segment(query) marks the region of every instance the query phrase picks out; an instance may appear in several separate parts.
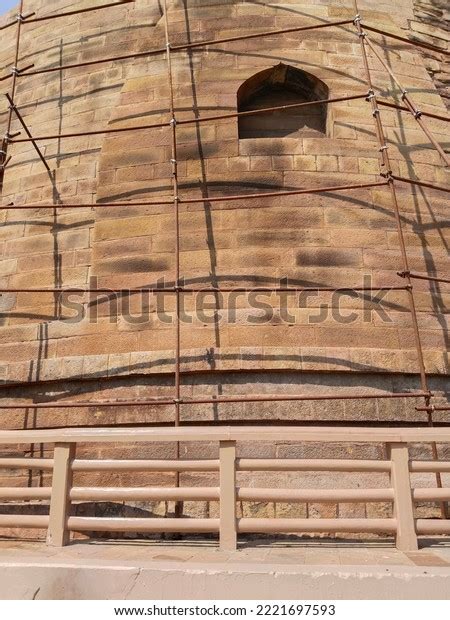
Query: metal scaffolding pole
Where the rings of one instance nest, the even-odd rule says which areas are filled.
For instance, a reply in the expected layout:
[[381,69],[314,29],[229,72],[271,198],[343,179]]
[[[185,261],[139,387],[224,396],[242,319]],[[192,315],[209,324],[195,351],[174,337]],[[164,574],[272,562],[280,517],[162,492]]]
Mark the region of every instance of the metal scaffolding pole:
[[[16,19],[17,25],[14,58],[14,64],[11,70],[12,83],[11,84],[11,98],[14,102],[16,92],[18,71],[17,67],[18,65],[20,50],[20,41],[21,29],[23,21],[23,12],[24,0],[20,0],[19,8],[19,12]],[[0,196],[3,190],[5,170],[8,161],[8,147],[11,137],[11,130],[13,115],[13,110],[10,106],[8,113],[6,128],[6,132],[2,140],[2,144],[0,154]]]
[[[360,44],[367,84],[370,91],[375,125],[380,149],[383,159],[381,174],[388,179],[392,205],[395,216],[404,276],[407,283],[407,288],[416,349],[422,390],[424,394],[426,408],[430,405],[431,393],[429,389],[419,328],[413,288],[408,259],[395,183],[392,173],[389,155],[377,101],[373,86],[366,47],[368,43],[366,34],[361,25],[361,17],[359,13],[357,0],[353,0],[356,14],[355,23]],[[437,444],[432,442],[431,446],[434,459],[438,461]],[[447,511],[445,503],[441,503],[442,518],[447,518]],[[437,471],[436,480],[438,487],[442,487],[441,475]],[[432,415],[428,411],[428,424],[433,427]]]

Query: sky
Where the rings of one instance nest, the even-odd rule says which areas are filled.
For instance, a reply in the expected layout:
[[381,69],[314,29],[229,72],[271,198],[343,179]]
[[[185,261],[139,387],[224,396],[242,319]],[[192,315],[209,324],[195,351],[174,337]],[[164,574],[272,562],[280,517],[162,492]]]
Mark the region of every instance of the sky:
[[10,9],[14,7],[18,4],[18,0],[0,0],[0,14],[2,14],[6,12]]

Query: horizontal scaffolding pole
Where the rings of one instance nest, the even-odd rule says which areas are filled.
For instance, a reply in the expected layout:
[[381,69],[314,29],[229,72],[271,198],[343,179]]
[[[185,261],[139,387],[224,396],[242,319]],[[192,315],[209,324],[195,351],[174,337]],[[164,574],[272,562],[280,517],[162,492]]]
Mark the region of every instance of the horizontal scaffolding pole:
[[[228,201],[233,201],[243,199],[253,199],[279,196],[279,197],[295,195],[336,192],[347,190],[357,190],[375,187],[388,186],[388,180],[384,181],[376,181],[368,183],[364,183],[334,186],[311,188],[301,188],[294,190],[271,192],[266,192],[251,194],[243,194],[228,196],[222,196],[191,198],[185,198],[179,197],[178,204],[187,204]],[[173,199],[171,200],[162,200],[146,202],[110,203],[86,204],[67,204],[21,205],[8,205],[0,206],[0,210],[50,209],[103,208],[161,206],[168,205],[173,205]],[[309,205],[297,205],[300,207]]]
[[87,289],[79,288],[16,288],[0,289],[0,294],[15,293],[47,293],[52,294],[57,293],[61,294],[66,293],[74,294],[109,293],[123,294],[148,293],[164,293],[181,294],[204,293],[232,293],[236,292],[245,293],[252,293],[256,292],[261,293],[310,292],[359,292],[402,291],[407,290],[411,287],[407,286],[352,287],[268,287],[221,287],[193,288],[177,286],[169,287],[140,287],[128,289],[98,288]]
[[397,272],[400,277],[417,279],[450,284],[450,278],[438,277],[418,274],[413,272],[408,271],[406,272]]
[[450,411],[450,405],[444,406],[440,406],[431,405],[427,406],[423,406],[414,408],[418,411],[434,412],[435,411]]
[[240,396],[226,397],[222,396],[186,399],[138,400],[119,401],[79,402],[65,401],[46,403],[33,403],[11,404],[0,403],[0,410],[11,409],[15,410],[28,409],[54,409],[58,408],[73,409],[94,407],[134,407],[163,406],[172,405],[177,402],[181,405],[206,404],[252,402],[312,401],[341,400],[349,400],[412,398],[430,397],[431,393],[423,391],[405,392],[376,394],[372,393],[344,393],[339,395],[333,394],[325,394],[307,395],[297,394]]
[[[208,46],[237,41],[278,35],[339,26],[353,23],[353,20],[340,20],[342,21],[331,22],[308,26],[283,29],[233,37],[211,40],[200,41],[182,45],[170,46],[171,52],[176,52]],[[113,62],[131,59],[143,58],[166,53],[168,48],[164,47],[157,49],[117,56],[113,56],[102,59],[93,60],[80,63],[75,63],[31,71],[22,71],[18,73],[19,77],[38,75],[57,71],[61,71],[95,65],[103,63]]]
[[[410,112],[410,108],[378,99],[378,103],[379,105],[406,112]],[[428,112],[425,112],[421,110],[420,115],[431,118],[447,122],[450,122],[450,118],[446,117],[436,114]]]
[[444,49],[434,45],[420,42],[414,41],[386,31],[374,27],[368,26],[364,21],[363,27],[365,29],[390,38],[398,40],[413,46],[433,51],[440,53],[444,55],[450,56],[450,52]]
[[26,15],[17,15],[15,19],[12,21],[0,26],[0,31],[4,30],[15,25],[17,25],[18,21],[21,21],[23,23],[31,17],[35,15],[35,12],[32,12]]
[[27,24],[45,21],[60,18],[76,15],[99,10],[108,8],[112,8],[121,6],[130,3],[135,2],[135,0],[120,0],[118,1],[96,6],[87,7],[87,8],[70,11],[38,17],[31,19],[25,19],[24,17],[23,23]]
[[[275,111],[279,111],[305,107],[359,99],[366,99],[369,93],[361,93],[356,95],[338,97],[327,99],[317,100],[277,106],[266,108],[198,118],[182,120],[177,120],[176,125],[187,125],[191,124],[204,123],[232,118],[262,114]],[[27,142],[34,140],[42,140],[61,139],[97,135],[118,133],[161,128],[171,128],[171,119],[167,121],[153,124],[147,124],[129,127],[113,128],[72,133],[63,133],[33,137],[15,139],[9,141],[11,144]]]
[[421,181],[394,175],[393,174],[391,178],[397,181],[409,184],[436,190],[450,193],[450,187],[440,186],[426,182]]

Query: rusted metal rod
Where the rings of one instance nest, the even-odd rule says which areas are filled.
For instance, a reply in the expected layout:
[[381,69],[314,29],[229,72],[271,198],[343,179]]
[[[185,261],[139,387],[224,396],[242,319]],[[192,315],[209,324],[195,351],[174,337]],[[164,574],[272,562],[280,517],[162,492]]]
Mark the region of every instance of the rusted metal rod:
[[[201,123],[205,123],[213,121],[239,117],[256,115],[270,112],[303,107],[367,98],[368,93],[363,93],[357,95],[337,97],[328,99],[309,101],[254,110],[211,116],[181,120],[177,120],[177,125],[185,125]],[[81,137],[95,135],[119,133],[142,130],[168,128],[171,126],[172,119],[159,123],[117,128],[107,128],[100,130],[96,130],[71,133],[37,136],[34,140],[45,140]],[[17,143],[28,142],[32,138],[19,138],[21,139],[11,140],[11,143]]]
[[12,26],[17,25],[18,22],[25,23],[27,22],[25,21],[30,19],[29,18],[35,15],[35,12],[32,12],[26,15],[22,15],[21,13],[17,14],[16,18],[12,21],[8,23],[1,26],[0,27],[0,31],[7,29]]
[[50,172],[50,168],[45,159],[40,149],[35,140],[32,136],[21,114],[18,109],[15,105],[10,95],[7,92],[5,95],[9,103],[11,110],[13,110],[19,121],[29,138],[39,157],[49,173]]
[[[239,396],[227,397],[223,396],[185,399],[180,399],[178,404],[181,406],[185,405],[202,404],[231,403],[256,402],[313,401],[340,400],[358,400],[375,399],[418,398],[426,396],[430,396],[430,392],[417,391],[413,392],[383,393],[380,394],[368,393],[317,394],[313,395],[295,394]],[[63,401],[47,403],[0,403],[0,409],[6,410],[10,409],[14,410],[29,409],[47,409],[64,408],[68,409],[106,407],[129,407],[134,406],[138,407],[161,406],[174,405],[175,399],[168,399],[109,401],[99,401],[81,402]]]
[[[171,137],[171,155],[172,177],[174,220],[175,246],[175,284],[176,300],[175,325],[175,426],[179,426],[180,422],[180,412],[179,403],[181,399],[181,364],[180,360],[181,354],[181,325],[180,316],[181,308],[179,291],[180,281],[180,226],[179,203],[178,169],[177,152],[177,139],[176,130],[177,122],[175,114],[174,90],[169,29],[167,0],[164,0],[164,22],[166,46],[166,56],[169,87],[169,102]],[[177,442],[177,451],[179,454],[179,445]],[[177,487],[179,484],[179,478],[177,478]]]
[[[342,20],[340,21],[324,23],[309,26],[290,28],[278,30],[262,32],[248,35],[244,35],[213,40],[200,41],[182,45],[171,46],[171,51],[175,52],[202,47],[243,40],[273,36],[291,33],[332,27],[336,27],[352,23],[353,20]],[[166,47],[162,48],[118,56],[109,57],[101,59],[46,68],[33,71],[23,71],[19,74],[21,77],[26,76],[38,75],[51,72],[84,67],[103,63],[120,61],[130,59],[143,58],[166,53]]]
[[397,35],[368,25],[364,21],[364,27],[365,29],[390,38],[398,40],[413,46],[437,52],[447,56],[450,55],[450,52],[444,49],[434,45],[415,41]]
[[[8,148],[13,117],[13,110],[9,107],[6,128],[6,133],[2,139],[0,154],[0,195],[2,194],[3,190],[6,162],[8,158]],[[10,77],[12,77],[11,92],[12,100],[14,100],[17,84],[17,67],[19,59],[20,47],[20,39],[22,22],[21,19],[17,19],[17,27],[14,56],[14,66]],[[19,9],[19,15],[22,15],[23,9],[23,4],[24,0],[20,0]]]
[[[312,188],[300,188],[297,190],[292,190],[273,192],[265,192],[250,194],[241,194],[229,196],[204,197],[194,198],[185,198],[179,197],[179,204],[192,204],[196,203],[230,201],[245,199],[255,199],[267,197],[309,194],[335,192],[346,190],[352,190],[369,188],[383,186],[387,186],[388,180],[384,181],[376,181],[368,183],[363,183],[347,185]],[[105,203],[93,204],[69,204],[19,205],[8,205],[0,206],[0,209],[22,210],[29,209],[62,209],[83,208],[108,208],[125,207],[173,205],[173,200],[161,200],[152,202]],[[298,204],[296,207],[309,206],[304,204]]]
[[405,89],[391,69],[381,56],[366,34],[362,31],[364,35],[364,40],[373,53],[400,89],[402,93],[402,98],[410,112],[434,147],[438,152],[446,166],[450,166],[450,159],[435,138],[424,122],[421,118],[421,111],[417,108]]
[[398,276],[405,278],[408,274],[410,278],[417,279],[433,281],[435,282],[448,283],[450,284],[450,278],[436,277],[435,276],[423,275],[412,272],[410,272],[407,274],[404,272],[397,272]]
[[38,17],[32,19],[28,19],[25,23],[33,23],[71,16],[99,10],[108,8],[112,8],[121,6],[128,3],[135,2],[135,0],[119,0],[119,1],[101,5],[97,6],[87,7],[87,8],[70,11]]
[[392,175],[392,178],[397,181],[419,186],[440,191],[446,192],[450,192],[450,187],[440,186],[426,182],[416,180],[394,175]]
[[[409,263],[406,248],[400,211],[394,179],[392,175],[392,169],[379,109],[373,86],[366,47],[368,45],[394,80],[398,83],[390,69],[374,49],[361,25],[361,19],[358,8],[358,0],[353,0],[356,16],[354,21],[359,38],[367,85],[371,94],[374,122],[380,150],[383,158],[383,168],[382,172],[387,178],[391,197],[391,201],[395,217],[403,270],[405,274],[410,274]],[[420,376],[421,387],[424,394],[425,406],[430,405],[430,392],[426,373],[424,357],[411,278],[406,275],[407,289],[412,324]],[[433,442],[431,446],[434,460],[438,460],[437,444]],[[447,506],[442,502],[441,513],[443,518],[447,518]],[[442,481],[440,473],[436,473],[437,486],[442,488]],[[428,425],[433,427],[432,413],[428,413]]]
[[68,293],[72,294],[111,293],[124,294],[147,293],[171,293],[175,294],[208,293],[232,293],[236,292],[249,293],[257,292],[262,293],[301,292],[342,292],[346,291],[350,292],[395,291],[404,291],[408,290],[409,286],[387,286],[365,287],[297,287],[293,286],[279,287],[209,287],[202,288],[198,287],[173,286],[171,287],[139,287],[127,289],[99,288],[72,288],[68,287],[42,288],[0,288],[0,294],[15,293]]
[[428,406],[416,407],[415,409],[418,411],[424,411],[431,412],[431,413],[435,411],[450,411],[450,406],[440,406],[430,405]]
[[[378,100],[378,104],[382,106],[403,111],[410,112],[409,108],[407,107],[392,103],[386,101]],[[428,112],[421,111],[421,115],[424,116],[435,119],[447,122],[450,122],[450,118],[446,117],[436,114]]]

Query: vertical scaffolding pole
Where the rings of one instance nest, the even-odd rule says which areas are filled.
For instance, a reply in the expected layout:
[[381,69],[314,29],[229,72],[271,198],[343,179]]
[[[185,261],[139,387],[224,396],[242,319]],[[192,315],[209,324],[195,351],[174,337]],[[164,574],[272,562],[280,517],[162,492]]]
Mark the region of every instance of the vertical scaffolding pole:
[[[20,41],[24,0],[20,0],[19,8],[19,12],[17,15],[17,24],[15,48],[14,61],[14,65],[12,69],[11,99],[14,102],[16,92],[17,78],[17,70],[19,58],[20,46]],[[5,170],[7,161],[9,141],[13,116],[13,110],[10,106],[8,113],[8,116],[6,128],[6,132],[2,140],[2,144],[0,154],[0,195],[2,194],[3,190]]]
[[[409,275],[410,271],[399,206],[389,155],[377,100],[374,90],[367,55],[365,36],[361,24],[361,18],[358,8],[357,0],[353,0],[355,11],[355,24],[359,38],[366,80],[369,91],[369,98],[371,103],[379,149],[382,155],[381,168],[381,174],[387,178],[395,218],[404,274],[407,284],[406,288],[407,292],[418,361],[422,392],[428,393],[424,397],[426,407],[430,406],[430,392],[426,372],[413,290],[412,280]],[[433,459],[438,460],[437,446],[435,442],[431,444]],[[436,477],[437,487],[442,488],[441,473],[437,472]],[[441,506],[442,517],[447,518],[446,504],[442,501]],[[428,410],[428,426],[433,426],[432,413]]]
[[[174,400],[175,404],[175,413],[174,424],[177,428],[180,424],[181,379],[180,374],[181,336],[180,311],[180,232],[179,209],[179,192],[177,158],[177,142],[176,127],[177,123],[175,113],[173,76],[168,16],[167,0],[164,0],[164,18],[166,45],[166,54],[168,74],[169,88],[171,140],[172,144],[171,155],[173,196],[174,218],[175,240],[175,276],[174,281],[176,305],[175,312],[175,396]],[[183,510],[183,506],[182,502],[176,502],[175,507],[175,516],[181,516]],[[177,488],[180,484],[180,474],[177,470],[175,477],[175,482]],[[176,458],[180,458],[180,443],[176,441]]]

